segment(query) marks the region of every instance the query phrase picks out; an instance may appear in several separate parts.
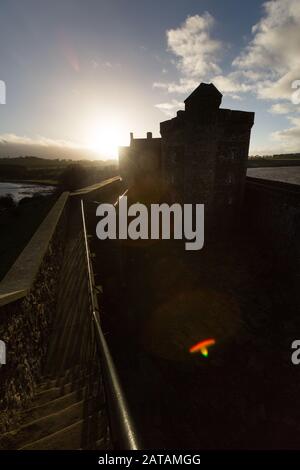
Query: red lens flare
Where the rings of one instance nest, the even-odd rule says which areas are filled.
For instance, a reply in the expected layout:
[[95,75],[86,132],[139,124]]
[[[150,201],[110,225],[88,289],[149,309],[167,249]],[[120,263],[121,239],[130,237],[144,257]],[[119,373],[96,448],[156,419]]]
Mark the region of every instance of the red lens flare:
[[191,353],[195,353],[200,352],[203,356],[207,357],[208,355],[208,347],[209,347],[215,344],[217,342],[212,338],[204,340],[200,342],[199,342],[190,348],[189,351]]

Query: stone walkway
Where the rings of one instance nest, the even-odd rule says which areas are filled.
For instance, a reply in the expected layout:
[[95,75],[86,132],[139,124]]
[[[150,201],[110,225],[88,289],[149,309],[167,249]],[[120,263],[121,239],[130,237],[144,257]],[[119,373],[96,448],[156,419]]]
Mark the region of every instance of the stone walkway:
[[105,449],[110,448],[110,440],[104,390],[99,359],[96,353],[90,311],[86,261],[79,198],[71,198],[70,203],[66,242],[61,268],[57,310],[50,339],[44,376],[29,410],[23,411],[18,428],[1,436],[1,447],[7,449]]

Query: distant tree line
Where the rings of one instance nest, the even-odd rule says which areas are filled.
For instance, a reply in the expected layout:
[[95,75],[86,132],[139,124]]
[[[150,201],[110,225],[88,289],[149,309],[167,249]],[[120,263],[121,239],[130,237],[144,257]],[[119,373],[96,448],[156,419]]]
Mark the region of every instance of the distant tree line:
[[68,189],[73,190],[86,185],[94,183],[118,174],[118,167],[117,162],[93,161],[83,160],[79,162],[75,162],[71,160],[61,160],[45,159],[28,156],[29,157],[7,158],[0,158],[0,180],[27,180],[38,181],[53,184],[57,184],[63,189]]
[[289,159],[300,159],[300,153],[292,153],[290,154],[283,154],[265,155],[261,155],[249,156],[250,161],[251,160],[266,159]]
[[68,166],[62,173],[60,179],[60,186],[62,190],[67,190],[72,191],[98,182],[103,180],[118,175],[118,167],[115,165],[109,165],[101,167],[88,167],[81,164],[76,163]]

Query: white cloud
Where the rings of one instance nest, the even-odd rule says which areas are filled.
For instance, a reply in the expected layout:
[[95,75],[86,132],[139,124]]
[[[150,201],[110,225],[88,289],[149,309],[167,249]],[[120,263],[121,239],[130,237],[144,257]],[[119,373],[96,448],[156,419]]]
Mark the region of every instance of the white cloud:
[[219,52],[221,48],[221,42],[211,37],[211,31],[215,23],[214,18],[206,11],[202,16],[198,15],[188,17],[184,23],[178,29],[172,29],[167,31],[167,40],[169,50],[179,58],[178,67],[181,72],[187,76],[201,78],[213,73],[219,73],[220,69],[217,63],[219,59]]
[[293,92],[292,83],[300,78],[300,4],[298,0],[275,0],[264,3],[265,13],[261,20],[253,27],[253,40],[233,63],[237,67],[245,72],[256,73],[258,77],[253,79],[253,88],[259,99],[277,101],[269,110],[272,114],[284,114],[291,123],[291,127],[274,132],[270,136],[272,147],[278,153],[300,152],[300,118],[292,115],[300,110],[298,105],[292,103]]
[[37,138],[32,138],[25,136],[19,136],[15,134],[10,133],[0,134],[0,143],[10,144],[35,145],[50,147],[59,147],[77,149],[82,147],[78,144],[74,142],[62,140],[57,140],[51,139],[41,136],[37,136]]
[[288,118],[292,125],[292,127],[273,132],[270,135],[267,144],[261,146],[251,147],[249,154],[252,155],[270,155],[277,154],[296,153],[300,153],[300,116],[296,116],[294,117],[290,117]]
[[281,115],[292,113],[290,112],[295,112],[296,110],[294,105],[286,103],[275,103],[277,104],[273,104],[269,110],[270,113],[275,114],[283,114]]
[[235,99],[241,99],[237,93],[244,93],[252,90],[252,85],[246,81],[244,75],[240,72],[236,71],[231,73],[226,76],[222,75],[215,76],[212,81],[217,88],[223,93]]
[[260,69],[265,73],[269,75],[276,73],[282,74],[287,70],[299,64],[298,60],[300,32],[299,28],[300,18],[300,6],[298,0],[274,0],[264,3],[265,14],[261,20],[251,29],[254,36],[252,40],[242,53],[235,59],[234,64],[245,69]]
[[253,38],[241,54],[233,61],[233,65],[244,71],[248,71],[257,75],[258,79],[256,83],[256,91],[259,97],[263,99],[270,99],[274,100],[291,98],[291,83],[296,79],[300,79],[300,64],[299,55],[300,33],[300,4],[298,0],[272,0],[264,4],[265,13],[261,20],[252,28]]
[[154,85],[165,89],[170,93],[184,93],[191,91],[190,87],[184,86],[189,82],[192,86],[193,80],[199,85],[199,81],[212,81],[224,93],[235,95],[252,91],[261,99],[276,100],[290,100],[292,93],[291,85],[294,80],[300,79],[300,58],[299,54],[300,34],[300,0],[272,0],[264,3],[264,13],[261,19],[252,29],[253,36],[251,41],[234,60],[232,64],[233,70],[226,74],[222,72],[219,62],[222,43],[211,36],[215,21],[211,14],[207,12],[202,15],[189,16],[179,28],[167,31],[168,48],[177,58],[176,64],[182,75],[178,83],[160,83]]
[[168,50],[174,54],[177,60],[171,60],[177,67],[182,75],[177,82],[154,82],[153,87],[165,90],[169,93],[180,94],[186,94],[191,92],[198,86],[201,81],[211,81],[223,92],[235,99],[240,99],[237,93],[243,93],[250,90],[252,86],[248,83],[249,79],[244,76],[242,72],[238,71],[234,71],[226,76],[223,75],[219,64],[221,48],[224,50],[224,45],[218,40],[212,37],[212,30],[215,24],[215,20],[210,13],[206,12],[201,16],[197,15],[188,17],[180,27],[173,29],[167,31],[167,36]]
[[154,88],[165,90],[169,93],[185,94],[190,92],[194,90],[197,85],[199,85],[199,82],[194,79],[182,78],[177,82],[172,82],[168,83],[160,82],[155,82],[153,85]]
[[155,107],[157,108],[169,117],[171,117],[175,115],[177,110],[182,109],[184,109],[184,103],[175,99],[174,98],[171,102],[167,102],[156,104]]
[[[212,81],[218,89],[222,92],[235,99],[241,99],[236,93],[243,93],[251,90],[253,86],[245,81],[243,83],[243,75],[239,72],[233,72],[227,76],[219,75],[214,77]],[[158,88],[166,91],[169,93],[186,94],[192,92],[199,84],[199,80],[193,79],[184,78],[180,78],[178,82],[171,82],[167,83],[163,82],[155,82],[153,85],[154,88]]]
[[284,138],[280,139],[276,138],[273,133],[266,137],[264,144],[253,145],[253,142],[250,146],[249,152],[249,156],[270,156],[278,154],[299,153],[299,145],[295,142],[288,142],[284,140]]
[[24,156],[29,155],[47,158],[62,158],[83,159],[87,158],[90,159],[101,158],[101,155],[97,155],[92,151],[75,142],[51,139],[41,136],[37,136],[36,138],[32,138],[24,136],[19,136],[15,134],[8,133],[0,135],[0,157],[15,156]]
[[272,133],[271,136],[278,144],[280,149],[282,147],[283,153],[287,153],[300,152],[300,117],[299,116],[295,117],[290,117],[289,119],[293,127],[288,128],[278,131]]
[[179,80],[167,83],[160,82],[154,83],[154,87],[176,95],[189,93],[198,85],[200,81],[213,82],[222,93],[235,99],[239,99],[246,93],[251,93],[261,100],[274,101],[269,111],[274,114],[281,114],[290,119],[291,127],[272,133],[269,137],[270,142],[269,149],[274,151],[276,146],[278,152],[292,152],[300,150],[300,123],[290,117],[299,111],[299,105],[292,104],[292,97],[296,90],[292,88],[292,83],[296,80],[300,80],[300,0],[270,0],[263,4],[264,11],[261,19],[252,27],[252,38],[248,44],[232,62],[232,68],[226,73],[221,69],[220,62],[221,48],[224,56],[224,45],[212,35],[215,21],[211,14],[207,12],[202,15],[189,16],[180,27],[167,31],[168,50],[174,54],[176,60],[174,62],[180,73]]
[[294,90],[292,87],[292,83],[300,77],[300,70],[291,70],[286,73],[280,78],[276,80],[262,80],[257,82],[256,87],[257,96],[262,99],[269,100],[287,100],[291,101]]

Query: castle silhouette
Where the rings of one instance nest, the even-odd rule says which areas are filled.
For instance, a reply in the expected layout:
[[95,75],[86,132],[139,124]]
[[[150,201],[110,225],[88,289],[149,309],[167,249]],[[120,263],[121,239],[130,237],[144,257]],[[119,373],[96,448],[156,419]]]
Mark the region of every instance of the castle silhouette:
[[204,203],[207,215],[213,215],[213,219],[224,220],[236,215],[243,199],[246,172],[251,129],[254,122],[254,113],[220,108],[223,94],[212,84],[201,83],[185,100],[185,110],[177,112],[176,117],[160,123],[161,138],[153,138],[151,132],[147,132],[147,138],[134,138],[133,133],[130,134],[130,147],[119,147],[120,174],[130,187],[143,180],[151,178],[157,184],[168,188],[168,193],[172,202],[191,203]]

